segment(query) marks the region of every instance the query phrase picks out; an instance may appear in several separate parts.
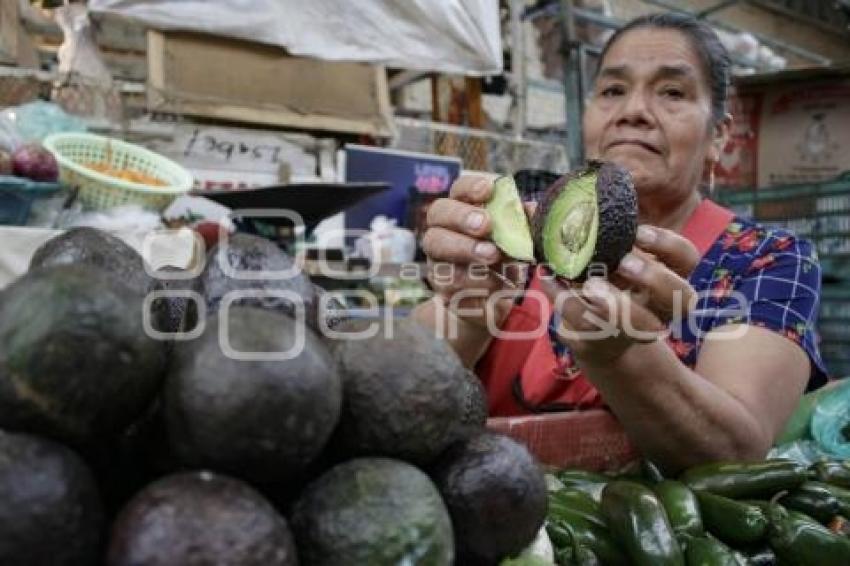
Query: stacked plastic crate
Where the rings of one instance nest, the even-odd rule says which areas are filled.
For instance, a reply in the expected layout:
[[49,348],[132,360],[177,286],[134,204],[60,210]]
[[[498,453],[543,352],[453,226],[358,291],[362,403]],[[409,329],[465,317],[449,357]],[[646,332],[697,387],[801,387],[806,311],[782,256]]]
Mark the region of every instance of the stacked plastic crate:
[[824,182],[745,190],[720,190],[713,198],[743,216],[752,218],[769,227],[784,227],[811,241],[815,245],[823,270],[823,282],[818,324],[821,353],[833,378],[850,376],[850,171],[835,179]]

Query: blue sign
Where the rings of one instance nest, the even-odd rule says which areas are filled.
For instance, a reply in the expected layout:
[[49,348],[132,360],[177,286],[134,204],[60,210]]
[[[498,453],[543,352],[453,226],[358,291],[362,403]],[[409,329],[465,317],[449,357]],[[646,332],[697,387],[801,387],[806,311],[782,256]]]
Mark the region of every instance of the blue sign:
[[345,145],[345,182],[382,182],[390,184],[391,189],[364,200],[345,211],[345,223],[347,229],[369,229],[372,220],[377,214],[396,219],[398,226],[404,226],[407,216],[407,209],[411,188],[422,194],[438,194],[447,192],[454,181],[460,174],[461,162],[460,158],[447,157],[375,147],[355,145]]

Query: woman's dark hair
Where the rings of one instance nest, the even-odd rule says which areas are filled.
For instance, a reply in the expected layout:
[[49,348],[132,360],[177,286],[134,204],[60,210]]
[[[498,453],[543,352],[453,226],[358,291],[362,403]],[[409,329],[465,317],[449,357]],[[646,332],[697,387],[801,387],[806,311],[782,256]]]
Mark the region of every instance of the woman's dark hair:
[[703,21],[685,13],[668,12],[645,15],[635,18],[616,31],[607,42],[601,53],[600,61],[602,61],[610,48],[622,35],[631,30],[643,28],[656,28],[677,30],[688,37],[700,58],[709,81],[712,117],[715,122],[721,121],[727,112],[728,90],[730,82],[731,60],[727,51],[712,28]]

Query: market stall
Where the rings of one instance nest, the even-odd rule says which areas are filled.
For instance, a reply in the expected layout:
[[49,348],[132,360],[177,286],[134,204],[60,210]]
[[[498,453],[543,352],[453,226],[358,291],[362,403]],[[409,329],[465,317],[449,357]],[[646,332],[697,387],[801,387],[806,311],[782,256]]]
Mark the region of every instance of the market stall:
[[[581,115],[605,37],[652,2],[421,0],[407,2],[94,0],[4,2],[0,8],[0,551],[0,566],[328,566],[850,565],[850,384],[848,374],[850,163],[848,72],[841,66],[772,72],[806,55],[712,20],[736,70],[729,108],[736,119],[699,206],[715,201],[770,228],[790,228],[813,243],[805,269],[824,268],[813,289],[822,358],[804,360],[828,385],[795,390],[796,410],[756,458],[751,446],[733,445],[726,460],[707,459],[697,446],[685,466],[648,457],[634,423],[668,416],[645,413],[624,420],[556,337],[567,326],[543,288],[549,282],[574,291],[601,274],[608,278],[639,247],[640,193],[629,169],[614,160],[583,161]],[[510,307],[491,329],[497,306],[471,335],[488,334],[486,351],[470,361],[455,343],[472,308],[439,291],[440,263],[426,253],[423,236],[449,195],[489,221],[482,239],[501,260],[484,266],[484,277],[498,277]],[[720,229],[705,220],[686,230],[700,256],[714,248],[722,258],[763,244],[729,225],[734,214],[709,203]],[[689,351],[673,314],[639,344],[659,346],[681,366]],[[711,268],[709,300],[725,299],[734,283],[723,267]],[[463,173],[487,180],[485,197],[455,193]],[[780,314],[783,337],[800,346],[809,326],[783,327],[795,309]],[[621,141],[656,157],[666,153],[646,137]],[[550,389],[526,378],[527,363],[536,358]],[[692,439],[722,437],[719,415]],[[782,237],[757,269],[790,251]],[[701,20],[738,3],[724,2],[692,13]],[[771,289],[759,302],[782,301]],[[521,281],[505,265],[527,270]],[[699,310],[722,312],[719,301]]]

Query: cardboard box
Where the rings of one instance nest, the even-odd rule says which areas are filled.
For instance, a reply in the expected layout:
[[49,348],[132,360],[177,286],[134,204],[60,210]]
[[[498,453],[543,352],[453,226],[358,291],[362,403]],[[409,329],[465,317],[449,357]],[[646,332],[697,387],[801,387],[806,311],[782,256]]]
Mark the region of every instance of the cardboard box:
[[37,100],[49,96],[52,88],[53,77],[46,73],[9,67],[0,70],[0,108],[19,105]]
[[211,190],[249,188],[292,182],[317,182],[321,180],[320,172],[327,178],[333,178],[333,171],[319,171],[325,165],[319,162],[322,152],[333,152],[336,148],[333,140],[323,140],[302,134],[287,133],[269,129],[224,127],[182,121],[171,126],[169,134],[142,141],[146,147],[178,162],[191,171],[195,179],[195,188]]
[[390,136],[392,115],[385,70],[378,66],[358,63],[332,62],[289,56],[283,49],[219,37],[186,33],[164,33],[153,31],[148,33],[148,103],[151,111],[191,115],[223,120],[296,128],[381,136]]
[[734,119],[731,135],[715,171],[717,186],[729,190],[824,181],[832,179],[850,168],[850,66],[785,71],[771,74],[737,77],[733,94],[730,98],[729,109]]
[[783,85],[765,92],[762,122],[760,129],[758,186],[762,186],[825,181],[836,177],[844,171],[850,169],[850,79],[841,81],[829,80]]
[[527,446],[542,465],[555,469],[574,468],[595,471],[612,471],[621,469],[639,457],[636,451],[627,438],[624,429],[610,412],[602,410],[584,411],[515,417],[497,417],[488,419],[488,428],[505,434]]
[[756,186],[757,180],[759,125],[763,92],[738,92],[729,97],[729,111],[733,118],[733,123],[729,138],[721,154],[719,162],[715,169],[715,182],[717,186],[726,189],[748,189]]

